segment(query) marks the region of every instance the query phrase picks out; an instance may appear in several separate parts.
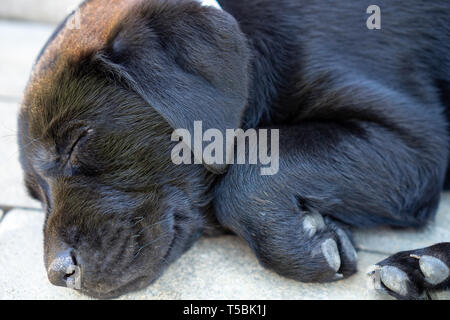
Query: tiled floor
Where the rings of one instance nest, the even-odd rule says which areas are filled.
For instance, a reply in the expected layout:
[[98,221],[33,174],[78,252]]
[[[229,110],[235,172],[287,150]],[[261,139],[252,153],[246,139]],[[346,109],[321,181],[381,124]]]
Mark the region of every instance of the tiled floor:
[[[187,253],[169,268],[157,282],[145,290],[121,298],[127,299],[382,299],[386,297],[369,290],[366,286],[365,270],[372,264],[397,251],[426,246],[437,242],[450,240],[450,195],[445,195],[436,221],[421,231],[411,230],[395,231],[384,229],[367,232],[357,232],[355,237],[359,250],[359,273],[347,280],[329,284],[304,284],[288,280],[262,268],[244,242],[234,237],[225,237],[201,240]],[[2,186],[0,196],[0,215],[0,299],[83,299],[87,298],[70,290],[51,286],[47,279],[43,264],[42,232],[43,214],[40,210],[40,205],[27,196],[22,185],[22,175],[17,158],[18,152],[16,142],[16,121],[21,95],[34,59],[52,31],[52,26],[12,22],[0,21],[0,150],[3,154],[0,158],[0,185]],[[449,293],[440,293],[440,298],[449,298]]]

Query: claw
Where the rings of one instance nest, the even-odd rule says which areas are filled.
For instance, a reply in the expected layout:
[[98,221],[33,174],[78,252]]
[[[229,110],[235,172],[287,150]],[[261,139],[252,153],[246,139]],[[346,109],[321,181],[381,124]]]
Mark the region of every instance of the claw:
[[382,267],[378,265],[374,265],[370,267],[369,267],[366,273],[368,276],[368,283],[367,281],[368,288],[386,293],[386,291],[381,284],[380,275],[380,271]]
[[319,230],[325,227],[325,224],[322,216],[318,213],[313,212],[315,213],[307,214],[305,217],[303,221],[303,226],[304,230],[308,233],[309,237],[311,237]]
[[337,273],[333,276],[332,281],[335,281],[340,280],[344,278],[344,275],[340,273]]
[[378,265],[372,265],[374,266],[370,266],[366,272],[367,275],[370,276],[374,275],[377,271],[381,270],[382,267]]

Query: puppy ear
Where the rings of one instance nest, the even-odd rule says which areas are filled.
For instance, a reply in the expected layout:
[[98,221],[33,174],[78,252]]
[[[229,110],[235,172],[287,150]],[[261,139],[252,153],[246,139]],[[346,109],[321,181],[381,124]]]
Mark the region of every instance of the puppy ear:
[[[248,69],[249,53],[246,40],[234,18],[224,11],[209,7],[201,6],[198,2],[179,3],[172,4],[170,2],[157,8],[151,4],[141,7],[133,13],[120,25],[111,39],[104,54],[110,65],[139,94],[147,101],[149,105],[159,112],[174,129],[187,129],[194,138],[194,121],[202,121],[203,131],[210,129],[219,129],[225,138],[225,130],[239,128],[243,111],[247,103],[248,93]],[[216,173],[223,173],[226,169],[226,158],[220,163],[204,163],[208,169]],[[197,161],[202,155],[193,153]],[[227,154],[224,141],[224,158]]]

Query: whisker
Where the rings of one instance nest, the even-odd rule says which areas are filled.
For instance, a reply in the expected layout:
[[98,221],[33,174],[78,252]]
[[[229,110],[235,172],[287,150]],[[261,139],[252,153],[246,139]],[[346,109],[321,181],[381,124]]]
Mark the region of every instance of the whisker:
[[135,226],[144,220],[144,218],[142,215],[141,217],[137,217],[131,220],[139,220],[137,221],[133,224],[133,228]]
[[139,248],[137,252],[133,258],[131,262],[132,262],[138,257],[142,250],[146,248],[154,243],[155,243],[168,236],[170,236],[170,233],[167,233],[147,243]]
[[12,157],[17,156],[20,151],[22,151],[22,150],[30,145],[34,144],[38,139],[36,138],[32,140],[28,143],[22,146],[19,146],[17,151],[15,151],[6,158],[7,162],[8,161],[12,159]]
[[18,131],[14,129],[9,128],[4,125],[1,125],[1,129],[2,129],[15,133],[16,135]]
[[136,238],[143,234],[142,233],[155,226],[158,225],[163,224],[161,223],[169,222],[171,218],[170,217],[165,219],[164,219],[158,222],[152,224],[148,226],[147,226],[141,230],[138,234],[133,236],[133,238]]
[[9,134],[1,136],[0,137],[0,138],[5,139],[3,138],[7,139],[5,138],[17,137],[17,132],[13,134]]

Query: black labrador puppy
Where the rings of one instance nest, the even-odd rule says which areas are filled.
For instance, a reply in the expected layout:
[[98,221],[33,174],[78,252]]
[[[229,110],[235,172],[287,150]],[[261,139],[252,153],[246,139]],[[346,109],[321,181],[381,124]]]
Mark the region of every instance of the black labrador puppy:
[[[306,282],[326,282],[348,277],[356,271],[356,254],[348,228],[387,225],[398,227],[420,227],[434,217],[445,182],[449,159],[450,57],[449,1],[441,0],[431,2],[378,0],[382,29],[369,29],[367,9],[373,1],[222,0],[219,6],[207,6],[195,0],[88,0],[57,29],[38,58],[26,91],[19,118],[21,157],[28,192],[45,205],[45,262],[51,283],[74,288],[90,296],[110,298],[150,284],[202,235],[213,235],[228,230],[245,239],[263,265],[287,277]],[[202,121],[203,129],[279,129],[279,166],[276,175],[260,175],[259,164],[225,165],[215,161],[204,165],[175,164],[172,160],[174,130],[183,128],[194,135],[194,121]],[[371,273],[376,287],[398,298],[419,298],[425,290],[449,287],[450,243],[443,243],[429,248],[400,253],[378,264]]]

